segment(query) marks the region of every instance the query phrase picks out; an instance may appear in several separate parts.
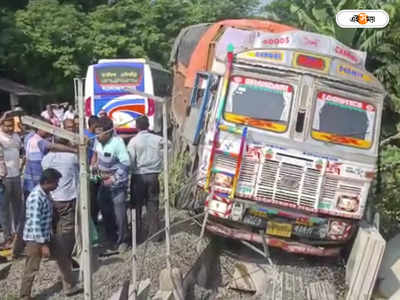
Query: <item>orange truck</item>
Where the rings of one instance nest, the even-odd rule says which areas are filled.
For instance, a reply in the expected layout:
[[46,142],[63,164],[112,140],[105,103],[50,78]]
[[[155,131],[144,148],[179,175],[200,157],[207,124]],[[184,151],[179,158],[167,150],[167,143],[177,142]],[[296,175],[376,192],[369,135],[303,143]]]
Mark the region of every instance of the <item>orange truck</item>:
[[186,207],[204,207],[207,213],[206,230],[219,235],[280,248],[286,251],[321,256],[335,256],[352,239],[367,208],[367,198],[375,175],[382,113],[385,91],[381,84],[365,67],[366,53],[349,48],[332,37],[303,31],[284,25],[262,20],[227,20],[216,23],[196,25],[183,29],[176,40],[171,57],[173,73],[172,113],[174,124],[174,138],[180,152],[188,151],[192,157],[190,170],[196,177],[196,190]]

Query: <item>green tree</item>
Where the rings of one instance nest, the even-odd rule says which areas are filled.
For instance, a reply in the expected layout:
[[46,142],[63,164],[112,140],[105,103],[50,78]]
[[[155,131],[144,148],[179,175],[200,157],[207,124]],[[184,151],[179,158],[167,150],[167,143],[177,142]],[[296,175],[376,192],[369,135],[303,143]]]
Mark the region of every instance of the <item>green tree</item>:
[[258,5],[258,0],[211,1],[207,0],[192,1],[186,0],[171,0],[143,1],[121,0],[112,5],[99,5],[96,10],[89,14],[91,39],[95,41],[94,57],[131,57],[146,56],[165,65],[168,61],[170,50],[174,40],[182,28],[191,24],[211,22],[225,18],[235,18],[248,16],[254,7]]
[[[223,0],[219,1],[203,0],[144,0],[140,1],[128,0],[109,1],[105,0],[31,0],[24,8],[17,11],[0,12],[0,24],[8,24],[4,27],[0,27],[0,68],[3,64],[4,71],[15,70],[15,77],[34,86],[51,90],[57,94],[72,95],[72,78],[78,75],[83,76],[88,65],[95,62],[100,58],[113,58],[146,57],[163,64],[167,65],[169,54],[175,38],[183,27],[200,22],[213,22],[220,19],[244,17],[249,16],[258,5],[259,0]],[[1,46],[11,44],[16,48],[12,56],[4,54],[7,48]]]
[[376,30],[372,30],[344,28],[340,28],[336,23],[336,15],[340,10],[349,9],[374,9],[379,8],[388,3],[388,0],[328,0],[324,1],[312,0],[284,0],[282,1],[275,1],[265,7],[264,10],[267,17],[302,29],[308,31],[329,35],[334,37],[338,40],[351,47],[356,48],[361,48],[363,43],[372,33],[376,33]]
[[22,9],[23,8],[28,4],[29,0],[14,0],[12,1],[1,1],[4,2],[0,4],[0,7],[5,8],[12,10]]
[[14,13],[9,10],[4,8],[0,8],[0,73],[4,74],[8,74],[8,76],[12,78],[20,61],[25,58],[20,54],[25,50],[23,44],[27,40],[25,35],[16,27]]
[[62,93],[68,90],[66,86],[71,86],[72,77],[82,73],[82,67],[89,62],[91,48],[91,44],[88,38],[87,18],[84,13],[78,11],[74,6],[69,4],[63,5],[59,4],[57,0],[43,0],[39,1],[31,1],[26,9],[16,12],[16,20],[17,28],[23,32],[30,40],[24,44],[24,50],[22,55],[27,58],[26,61],[21,62],[20,68],[25,71],[25,76],[28,81],[43,88],[57,92]]
[[85,12],[89,12],[94,10],[98,7],[97,6],[106,4],[110,1],[106,0],[59,0],[60,4],[70,4],[75,5],[78,9],[83,11]]

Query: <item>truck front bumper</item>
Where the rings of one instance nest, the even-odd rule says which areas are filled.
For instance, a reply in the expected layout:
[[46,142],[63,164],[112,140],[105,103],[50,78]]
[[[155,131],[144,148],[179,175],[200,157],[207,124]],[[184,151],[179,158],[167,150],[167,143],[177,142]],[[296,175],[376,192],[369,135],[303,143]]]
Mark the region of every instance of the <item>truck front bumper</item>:
[[317,256],[332,257],[337,256],[340,254],[341,247],[320,247],[309,245],[307,244],[274,237],[266,234],[263,235],[255,233],[242,229],[232,228],[212,221],[208,221],[206,228],[209,231],[215,234],[229,238],[262,244],[262,239],[264,238],[267,245],[279,248],[287,252],[303,254]]

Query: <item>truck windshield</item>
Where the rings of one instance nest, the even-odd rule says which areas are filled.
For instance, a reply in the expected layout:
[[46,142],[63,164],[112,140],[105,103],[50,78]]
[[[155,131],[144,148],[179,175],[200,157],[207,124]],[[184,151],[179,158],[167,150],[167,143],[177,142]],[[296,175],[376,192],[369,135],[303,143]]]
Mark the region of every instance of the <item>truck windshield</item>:
[[323,92],[317,94],[317,100],[313,123],[312,136],[315,139],[338,144],[360,148],[370,148],[372,143],[373,135],[373,127],[375,122],[376,108],[372,105],[366,102],[358,101]]
[[246,77],[240,76],[232,76],[228,93],[224,116],[225,120],[232,122],[277,132],[284,132],[287,128],[293,92],[293,88],[289,85]]

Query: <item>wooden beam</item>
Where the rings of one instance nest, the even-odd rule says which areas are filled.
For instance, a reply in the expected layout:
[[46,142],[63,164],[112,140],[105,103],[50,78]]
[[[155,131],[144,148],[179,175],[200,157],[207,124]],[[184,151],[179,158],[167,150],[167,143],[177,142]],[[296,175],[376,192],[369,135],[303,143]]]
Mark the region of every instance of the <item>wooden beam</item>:
[[84,131],[85,127],[85,118],[83,90],[83,80],[80,78],[75,78],[74,81],[76,100],[78,105],[79,127],[79,165],[80,187],[80,209],[81,215],[82,237],[82,253],[83,257],[84,287],[84,300],[93,300],[92,271],[92,250],[90,240],[90,205],[88,175],[89,177],[88,170],[87,145]]
[[78,144],[79,142],[79,136],[76,134],[61,128],[52,125],[44,121],[25,115],[21,116],[21,120],[22,124],[27,125],[31,127],[45,131],[52,134],[53,135],[63,138],[73,143]]
[[131,88],[127,88],[126,91],[132,94],[142,96],[148,98],[150,98],[157,102],[164,103],[168,102],[168,99],[166,98],[160,97],[150,94],[138,91],[135,89]]

